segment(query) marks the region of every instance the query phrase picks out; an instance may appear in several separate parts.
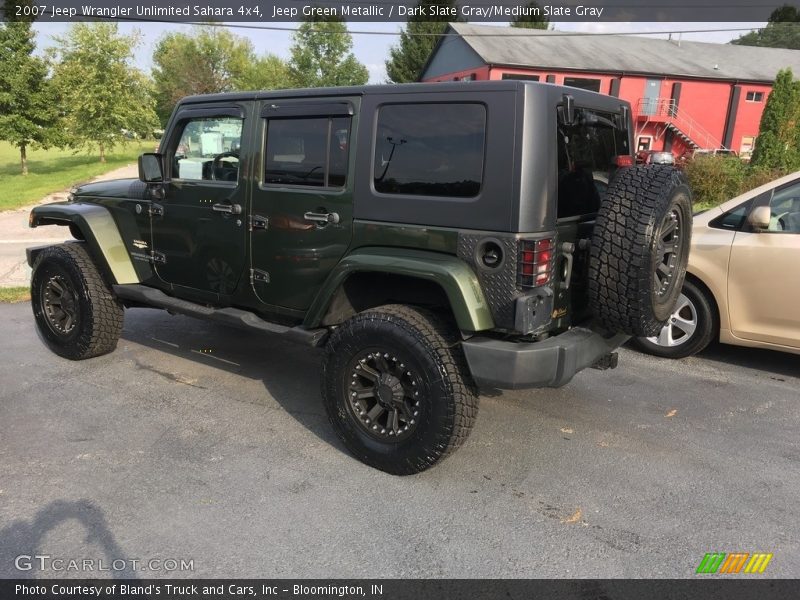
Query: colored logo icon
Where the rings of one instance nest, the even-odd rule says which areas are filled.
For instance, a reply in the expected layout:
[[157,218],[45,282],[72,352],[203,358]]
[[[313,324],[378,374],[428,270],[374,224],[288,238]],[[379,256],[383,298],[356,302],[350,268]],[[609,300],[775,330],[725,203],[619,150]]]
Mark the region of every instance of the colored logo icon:
[[696,571],[697,574],[733,574],[744,573],[748,574],[763,573],[774,555],[771,553],[718,553],[706,553]]

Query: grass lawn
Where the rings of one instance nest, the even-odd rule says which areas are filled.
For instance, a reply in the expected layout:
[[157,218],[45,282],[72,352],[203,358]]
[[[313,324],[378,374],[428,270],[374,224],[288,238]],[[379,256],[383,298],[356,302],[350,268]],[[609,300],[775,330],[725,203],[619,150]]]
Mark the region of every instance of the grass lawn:
[[135,162],[139,154],[146,151],[151,151],[157,142],[151,141],[130,143],[125,146],[117,146],[112,153],[107,154],[107,163],[100,163],[97,154],[75,153],[70,150],[51,149],[47,150],[28,151],[28,176],[20,175],[20,162],[18,149],[4,141],[0,141],[0,211],[12,209],[36,202],[48,194],[67,189],[74,185],[85,182],[106,172]]
[[10,287],[6,288],[0,287],[0,303],[13,303],[26,301],[30,299],[30,292],[29,287]]

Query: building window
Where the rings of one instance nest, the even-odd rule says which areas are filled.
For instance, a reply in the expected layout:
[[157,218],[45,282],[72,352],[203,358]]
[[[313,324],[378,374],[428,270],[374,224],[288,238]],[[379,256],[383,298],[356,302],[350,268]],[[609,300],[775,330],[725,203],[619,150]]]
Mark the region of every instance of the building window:
[[746,94],[746,102],[755,102],[759,103],[763,101],[764,92],[748,91]]
[[289,119],[273,119],[268,123],[267,134],[264,183],[285,186],[307,186],[333,188],[343,188],[346,182],[348,147],[348,141],[350,130],[350,119],[346,117],[326,118]]
[[453,104],[427,104],[388,105],[381,108],[378,117],[373,168],[374,188],[379,193],[433,196],[476,197],[480,191],[483,175],[486,117],[485,105],[475,103]]
[[740,150],[740,156],[749,156],[752,152],[754,148],[755,138],[754,136],[743,136],[741,141]]
[[566,86],[578,88],[595,92],[600,92],[601,80],[599,79],[564,77],[564,85]]
[[539,81],[541,76],[537,75],[517,74],[508,73],[502,73],[502,80],[511,80],[534,81]]

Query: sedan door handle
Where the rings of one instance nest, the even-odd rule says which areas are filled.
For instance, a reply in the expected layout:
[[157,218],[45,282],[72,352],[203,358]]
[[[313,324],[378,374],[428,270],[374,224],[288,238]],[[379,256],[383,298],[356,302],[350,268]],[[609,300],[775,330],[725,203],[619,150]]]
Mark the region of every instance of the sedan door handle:
[[325,213],[307,212],[303,214],[305,220],[315,222],[321,224],[337,224],[340,222],[340,218],[338,214],[334,212],[330,213]]
[[237,204],[217,203],[212,205],[212,210],[216,212],[231,214],[235,214],[237,215],[242,213],[241,205]]

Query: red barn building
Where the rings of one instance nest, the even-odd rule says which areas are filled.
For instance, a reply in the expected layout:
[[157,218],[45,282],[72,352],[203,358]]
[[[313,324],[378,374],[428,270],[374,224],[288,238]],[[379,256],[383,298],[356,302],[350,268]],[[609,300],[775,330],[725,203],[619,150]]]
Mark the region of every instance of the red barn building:
[[456,35],[441,38],[425,66],[420,80],[432,81],[521,79],[573,86],[623,98],[632,104],[636,149],[669,150],[677,155],[696,149],[731,149],[746,157],[752,151],[764,106],[778,71],[788,67],[800,75],[800,51],[792,50],[658,39],[634,36],[572,35],[561,32],[452,23],[446,32]]

